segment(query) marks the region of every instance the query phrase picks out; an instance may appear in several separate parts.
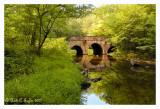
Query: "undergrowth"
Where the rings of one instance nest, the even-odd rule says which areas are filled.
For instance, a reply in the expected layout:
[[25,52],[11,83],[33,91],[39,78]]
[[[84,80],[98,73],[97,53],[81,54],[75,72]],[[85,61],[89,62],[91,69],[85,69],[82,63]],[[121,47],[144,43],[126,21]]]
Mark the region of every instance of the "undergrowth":
[[81,94],[80,90],[81,90],[82,77],[79,70],[79,67],[72,63],[72,59],[68,52],[70,52],[67,43],[64,39],[58,39],[54,40],[47,40],[43,48],[41,56],[35,56],[33,67],[34,69],[34,74],[32,74],[28,75],[24,74],[9,81],[5,82],[5,104],[80,104],[82,103]]

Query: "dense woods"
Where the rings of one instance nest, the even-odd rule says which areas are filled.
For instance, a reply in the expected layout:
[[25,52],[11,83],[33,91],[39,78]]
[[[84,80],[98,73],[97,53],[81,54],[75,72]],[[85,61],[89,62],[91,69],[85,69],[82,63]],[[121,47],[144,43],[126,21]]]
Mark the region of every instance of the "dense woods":
[[[71,51],[67,43],[67,39],[72,36],[89,36],[108,37],[107,41],[109,41],[114,47],[114,54],[136,57],[155,59],[155,51],[156,43],[155,45],[156,33],[156,6],[154,5],[103,5],[97,8],[92,5],[54,4],[56,5],[44,4],[28,5],[24,4],[18,5],[12,5],[6,4],[4,9],[5,13],[4,29],[5,35],[4,34],[5,46],[5,103],[8,104],[69,104],[81,104],[82,101],[80,91],[82,82],[85,81],[79,73],[79,66],[72,63]],[[11,102],[8,98],[30,98],[35,99],[39,98],[44,100],[37,103],[33,102],[29,103],[19,102]],[[52,89],[48,89],[48,87],[58,87]]]
[[[155,20],[156,16],[155,9],[155,5],[102,5],[102,6],[93,10],[92,13],[82,18],[76,19],[71,19],[69,23],[68,24],[68,25],[71,29],[72,30],[69,35],[71,36],[73,35],[80,36],[78,35],[85,36],[103,36],[108,37],[108,41],[110,41],[115,48],[117,54],[120,54],[132,56],[138,56],[150,58],[155,58],[155,38],[156,33],[155,28]],[[70,23],[71,21],[74,23]]]
[[95,8],[91,5],[84,5],[80,6],[72,5],[65,5],[59,4],[61,5],[5,5],[5,44],[10,43],[22,43],[28,46],[34,46],[31,48],[35,48],[37,53],[39,53],[41,48],[45,42],[46,38],[53,37],[59,37],[66,36],[64,37],[77,36],[99,36],[99,37],[103,36],[108,37],[108,41],[110,41],[115,48],[117,53],[122,54],[137,54],[143,57],[155,58],[155,19],[156,15],[155,10],[155,5],[103,5],[99,8]]

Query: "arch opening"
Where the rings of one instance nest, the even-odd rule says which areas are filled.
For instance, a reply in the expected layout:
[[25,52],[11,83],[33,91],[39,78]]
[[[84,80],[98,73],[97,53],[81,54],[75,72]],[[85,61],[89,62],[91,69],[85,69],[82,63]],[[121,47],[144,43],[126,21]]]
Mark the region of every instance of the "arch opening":
[[108,53],[111,53],[115,51],[115,47],[117,46],[112,46],[108,49]]
[[93,49],[93,55],[102,55],[102,48],[99,44],[96,43],[92,44],[89,48],[89,49]]
[[75,50],[76,50],[76,55],[78,56],[83,55],[83,52],[80,46],[76,45],[74,46],[70,49]]

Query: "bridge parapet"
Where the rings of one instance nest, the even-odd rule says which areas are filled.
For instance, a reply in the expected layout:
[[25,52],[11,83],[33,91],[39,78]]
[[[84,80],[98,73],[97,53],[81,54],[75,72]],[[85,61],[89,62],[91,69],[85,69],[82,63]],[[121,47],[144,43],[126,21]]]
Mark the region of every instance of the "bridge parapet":
[[70,37],[68,41],[81,41],[85,40],[90,41],[104,41],[105,39],[109,39],[107,37],[103,37],[89,36],[74,36]]

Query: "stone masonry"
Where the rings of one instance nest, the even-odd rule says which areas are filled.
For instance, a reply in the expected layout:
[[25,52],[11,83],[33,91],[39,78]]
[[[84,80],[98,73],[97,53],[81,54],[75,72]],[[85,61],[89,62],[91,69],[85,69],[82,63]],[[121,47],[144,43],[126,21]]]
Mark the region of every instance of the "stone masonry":
[[88,54],[88,50],[90,46],[91,48],[91,45],[94,51],[95,56],[96,54],[107,55],[108,51],[108,50],[110,47],[110,43],[105,41],[106,38],[107,40],[107,37],[102,37],[86,36],[82,36],[80,37],[71,37],[68,39],[68,43],[71,49],[72,48],[73,48],[77,50],[77,51],[81,49],[83,55],[87,55]]

